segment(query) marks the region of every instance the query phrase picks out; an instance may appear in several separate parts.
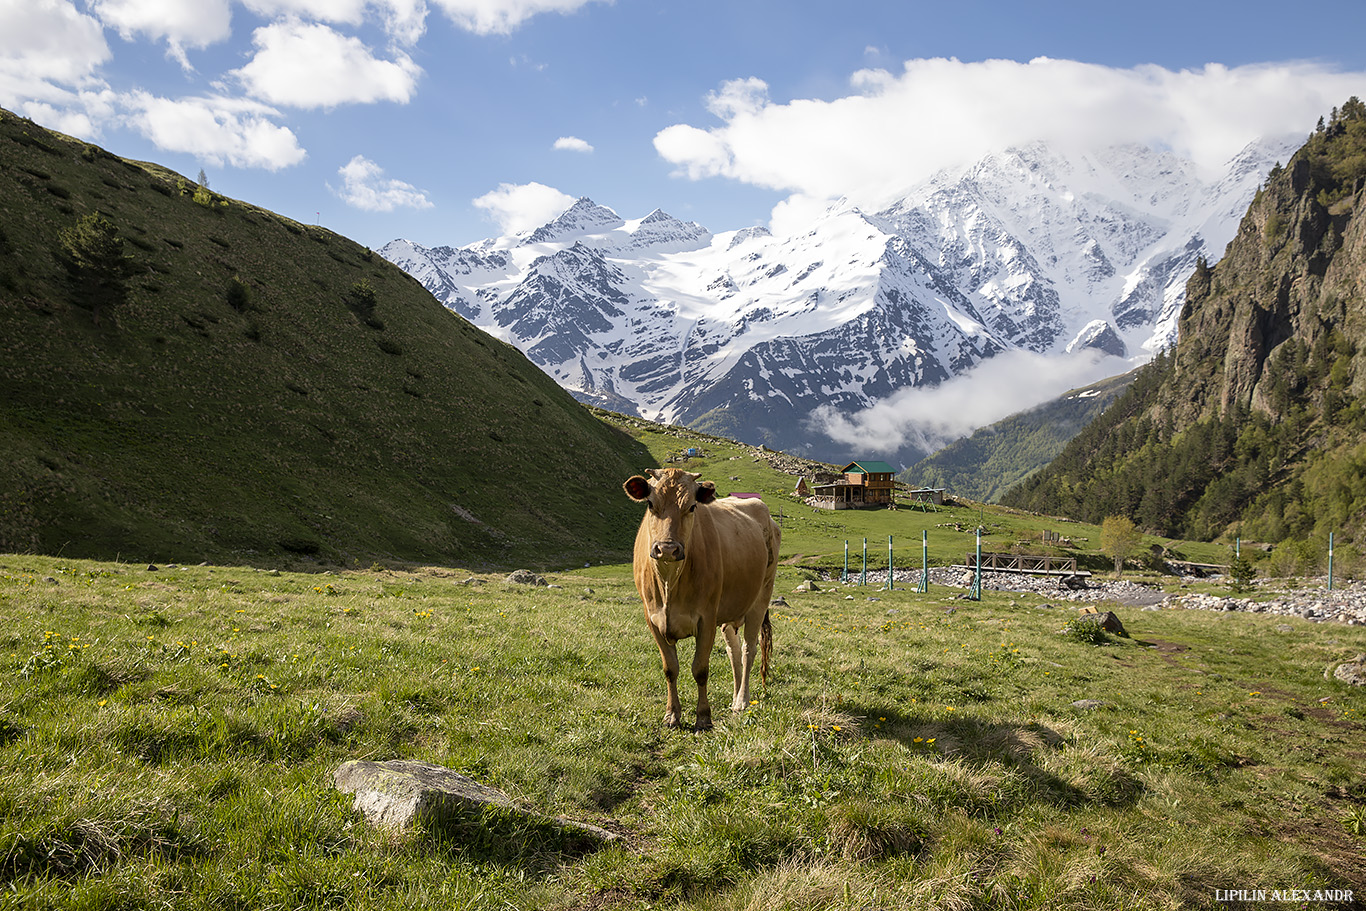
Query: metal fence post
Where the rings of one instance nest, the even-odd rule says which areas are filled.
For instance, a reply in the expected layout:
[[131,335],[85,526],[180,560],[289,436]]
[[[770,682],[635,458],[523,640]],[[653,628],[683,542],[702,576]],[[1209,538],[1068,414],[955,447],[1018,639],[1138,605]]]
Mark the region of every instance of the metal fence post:
[[973,581],[968,594],[969,600],[981,601],[981,529],[979,525],[976,534],[976,551],[974,573]]
[[1334,533],[1330,532],[1329,536],[1328,555],[1328,581],[1327,590],[1331,592],[1333,589],[1333,569],[1334,547]]
[[893,548],[893,536],[889,534],[888,541],[888,573],[886,590],[890,591],[894,590]]
[[916,590],[920,593],[927,593],[929,580],[928,571],[928,557],[927,530],[922,530],[922,573],[919,585]]

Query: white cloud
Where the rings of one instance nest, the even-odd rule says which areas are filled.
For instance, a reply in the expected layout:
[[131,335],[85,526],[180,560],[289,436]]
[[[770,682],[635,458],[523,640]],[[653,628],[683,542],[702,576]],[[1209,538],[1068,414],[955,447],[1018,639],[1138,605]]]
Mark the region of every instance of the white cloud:
[[44,102],[27,102],[20,107],[22,115],[33,121],[50,129],[76,137],[93,137],[98,135],[100,131],[88,112],[80,109],[69,107],[59,108]]
[[425,0],[389,0],[381,4],[384,14],[386,32],[405,45],[413,45],[425,34],[425,24],[428,11]]
[[810,231],[813,223],[831,208],[831,200],[811,197],[800,193],[794,193],[777,203],[771,211],[769,225],[770,230],[778,237],[794,237],[803,235]]
[[575,198],[543,184],[533,182],[519,185],[503,183],[496,189],[473,200],[475,206],[485,210],[507,235],[538,227],[552,220],[573,205]]
[[861,412],[847,415],[828,405],[817,409],[809,420],[812,428],[853,450],[882,454],[892,453],[909,444],[931,452],[982,427],[1061,395],[1067,391],[1134,368],[1132,362],[1091,351],[1049,356],[1013,349],[982,362],[979,366],[933,387],[904,388]]
[[433,0],[457,26],[478,34],[509,34],[525,21],[535,15],[546,12],[571,13],[592,0]]
[[383,170],[375,163],[358,154],[349,162],[337,170],[344,183],[340,190],[328,187],[350,206],[369,212],[389,212],[397,208],[427,209],[433,207],[424,192],[407,183],[395,179],[385,178]]
[[292,131],[269,120],[277,111],[254,102],[215,97],[171,100],[136,91],[125,99],[133,125],[162,150],[190,154],[212,165],[228,164],[240,167],[257,167],[275,170],[302,162],[305,154]]
[[184,48],[202,48],[231,37],[231,17],[230,0],[197,0],[191,3],[180,0],[93,0],[91,7],[104,23],[116,29],[123,38],[130,39],[140,34],[155,40],[166,39],[171,55],[187,70],[190,66]]
[[1165,145],[1211,169],[1218,168],[1254,138],[1310,131],[1318,116],[1351,95],[1366,93],[1366,73],[1339,73],[1308,62],[1231,67],[1215,65],[1177,72],[1153,66],[1125,69],[1043,58],[1024,63],[1000,59],[967,64],[953,59],[910,60],[898,75],[881,69],[860,70],[851,77],[851,94],[830,101],[801,99],[774,104],[765,83],[753,78],[728,82],[706,98],[708,109],[723,122],[717,127],[674,124],[655,135],[655,149],[689,178],[722,177],[826,200],[846,196],[865,208],[885,204],[939,169],[966,164],[1011,145],[1043,140],[1074,148],[1130,142]]
[[729,121],[742,116],[752,116],[757,114],[769,105],[768,85],[761,79],[751,77],[746,79],[730,80],[723,84],[720,90],[707,93],[706,106],[709,112],[721,119]]
[[266,18],[293,16],[321,22],[360,25],[364,20],[367,8],[378,9],[384,20],[386,32],[403,45],[413,45],[424,34],[427,9],[425,0],[243,0],[244,6]]
[[99,21],[77,10],[72,3],[61,0],[37,0],[33,2],[16,2],[5,0],[0,5],[0,102],[13,109],[23,99],[41,91],[43,83],[50,81],[66,85],[76,85],[89,80],[95,72],[111,55]]
[[577,137],[569,136],[557,138],[553,145],[554,150],[564,150],[585,153],[590,153],[594,151],[594,147],[586,141]]
[[297,20],[286,20],[256,30],[252,39],[258,51],[250,63],[234,72],[250,93],[270,103],[303,108],[330,108],[341,104],[386,101],[406,103],[414,93],[421,70],[405,53],[397,53],[394,61],[377,59],[359,39],[343,35],[324,25],[303,23]]
[[300,17],[318,21],[357,25],[362,22],[367,0],[241,0],[246,7],[264,18],[272,18],[284,16]]

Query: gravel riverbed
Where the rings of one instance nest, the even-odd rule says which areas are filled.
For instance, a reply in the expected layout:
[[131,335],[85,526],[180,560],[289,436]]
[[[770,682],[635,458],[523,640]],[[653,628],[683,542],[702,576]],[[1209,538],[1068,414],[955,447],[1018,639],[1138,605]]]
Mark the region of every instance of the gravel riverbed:
[[[1292,587],[1287,580],[1259,580],[1245,596],[1238,597],[1196,593],[1169,592],[1130,581],[1089,578],[1085,588],[1069,589],[1056,577],[994,572],[983,572],[982,587],[987,590],[1029,593],[1060,602],[1116,602],[1121,605],[1146,609],[1188,609],[1222,611],[1240,611],[1301,618],[1317,622],[1340,622],[1356,626],[1366,625],[1366,582],[1338,582],[1329,592],[1326,578],[1296,580],[1300,587]],[[971,573],[961,568],[930,568],[930,586],[966,590],[972,582]],[[911,589],[919,584],[921,570],[895,570],[895,583],[898,588]],[[886,585],[886,571],[868,571],[866,587],[875,589]],[[826,584],[840,584],[837,575],[827,579]],[[850,573],[853,582],[859,581],[860,574]]]

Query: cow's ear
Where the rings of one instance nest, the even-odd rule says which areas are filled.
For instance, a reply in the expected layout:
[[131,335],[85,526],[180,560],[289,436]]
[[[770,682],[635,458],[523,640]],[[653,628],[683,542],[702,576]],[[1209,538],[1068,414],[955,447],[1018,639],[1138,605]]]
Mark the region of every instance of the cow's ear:
[[716,491],[714,483],[709,481],[703,481],[698,484],[695,495],[696,502],[704,504],[711,503],[716,497]]
[[650,493],[650,486],[648,481],[644,477],[637,475],[629,478],[624,482],[623,487],[627,495],[633,500],[637,502],[642,502],[647,501]]

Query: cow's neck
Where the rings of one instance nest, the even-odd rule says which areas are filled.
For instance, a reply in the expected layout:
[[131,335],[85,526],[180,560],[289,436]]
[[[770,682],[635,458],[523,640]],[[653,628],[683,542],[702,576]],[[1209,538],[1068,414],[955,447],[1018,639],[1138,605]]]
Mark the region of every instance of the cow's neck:
[[684,578],[687,564],[687,560],[673,561],[651,560],[652,565],[655,576],[667,592],[671,588],[676,587]]

